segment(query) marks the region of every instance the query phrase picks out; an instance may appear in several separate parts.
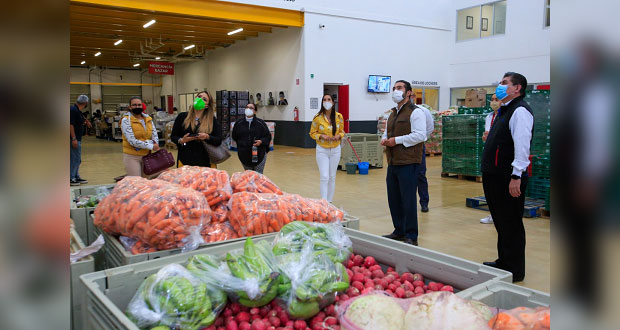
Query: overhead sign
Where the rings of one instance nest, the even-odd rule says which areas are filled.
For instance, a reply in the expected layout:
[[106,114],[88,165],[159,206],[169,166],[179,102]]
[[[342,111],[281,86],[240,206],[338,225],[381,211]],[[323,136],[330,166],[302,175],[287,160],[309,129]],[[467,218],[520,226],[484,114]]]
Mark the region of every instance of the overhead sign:
[[174,63],[166,62],[153,61],[149,62],[149,73],[152,74],[173,75],[174,75]]
[[432,86],[438,86],[438,82],[434,81],[421,81],[413,80],[412,83],[412,85]]

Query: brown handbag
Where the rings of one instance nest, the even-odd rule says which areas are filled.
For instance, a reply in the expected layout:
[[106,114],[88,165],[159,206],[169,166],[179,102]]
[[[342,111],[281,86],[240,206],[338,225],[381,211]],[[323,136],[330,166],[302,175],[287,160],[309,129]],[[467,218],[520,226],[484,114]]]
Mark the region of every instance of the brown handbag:
[[151,175],[167,169],[175,164],[174,156],[168,151],[164,149],[161,149],[153,153],[150,153],[142,158],[143,162],[143,172],[147,175]]
[[203,145],[209,156],[210,162],[212,164],[219,164],[225,161],[232,156],[226,148],[224,142],[218,146],[216,146],[209,144],[205,141],[201,141]]

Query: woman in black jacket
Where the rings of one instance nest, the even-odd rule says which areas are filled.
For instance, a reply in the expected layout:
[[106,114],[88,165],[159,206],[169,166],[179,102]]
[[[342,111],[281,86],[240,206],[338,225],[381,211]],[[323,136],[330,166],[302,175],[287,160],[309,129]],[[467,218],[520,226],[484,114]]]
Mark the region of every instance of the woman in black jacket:
[[[232,139],[236,141],[238,150],[238,156],[245,170],[253,170],[262,174],[265,166],[267,153],[269,152],[269,145],[271,141],[271,134],[265,121],[256,117],[257,108],[255,104],[250,103],[246,106],[244,118],[237,120],[232,131]],[[257,146],[257,154],[256,161],[252,162],[252,147]]]
[[220,125],[216,119],[214,113],[215,108],[213,99],[207,91],[203,91],[196,96],[203,99],[205,106],[203,110],[194,109],[194,105],[190,105],[188,112],[179,113],[175,121],[171,135],[172,142],[176,143],[178,147],[178,153],[177,166],[182,165],[188,165],[210,167],[211,163],[207,152],[202,141],[218,147],[222,143],[221,129]]

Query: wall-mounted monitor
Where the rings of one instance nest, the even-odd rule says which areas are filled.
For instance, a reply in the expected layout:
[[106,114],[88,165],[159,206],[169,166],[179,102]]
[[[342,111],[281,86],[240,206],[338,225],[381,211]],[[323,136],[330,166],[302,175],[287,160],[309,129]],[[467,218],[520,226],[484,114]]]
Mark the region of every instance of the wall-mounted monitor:
[[379,93],[389,93],[391,84],[391,76],[373,75],[369,75],[368,82],[368,92]]

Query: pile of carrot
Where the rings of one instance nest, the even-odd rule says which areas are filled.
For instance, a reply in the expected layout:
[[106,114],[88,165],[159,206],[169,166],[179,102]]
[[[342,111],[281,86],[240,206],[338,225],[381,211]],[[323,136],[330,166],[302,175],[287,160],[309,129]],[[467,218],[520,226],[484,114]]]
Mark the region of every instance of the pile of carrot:
[[224,222],[222,223],[212,223],[204,227],[201,233],[205,243],[211,243],[238,238],[239,237],[229,222]]
[[539,307],[535,309],[523,307],[518,307],[513,309],[500,312],[491,319],[488,323],[489,327],[494,330],[514,330],[537,329],[543,330],[546,329],[550,329],[550,307]]
[[120,235],[140,240],[151,247],[160,250],[182,247],[185,245],[184,239],[193,231],[200,231],[204,226],[209,224],[211,219],[211,210],[204,196],[195,190],[181,187],[181,186],[157,179],[149,180],[139,177],[126,177],[118,183],[111,193],[100,202],[94,212],[95,217],[94,224],[106,232],[115,235]]
[[135,255],[136,254],[148,253],[157,251],[157,249],[152,247],[145,243],[139,240],[137,241],[136,241],[134,245],[131,247],[130,252]]
[[228,211],[227,204],[232,194],[232,190],[228,174],[226,171],[206,167],[192,166],[184,166],[182,167],[168,170],[161,174],[158,179],[178,184],[186,188],[190,188],[202,193],[205,197],[212,211],[212,222],[222,222],[226,221]]
[[235,194],[230,198],[228,219],[236,232],[240,237],[264,234],[278,231],[285,225],[293,221],[301,221],[327,223],[343,220],[344,216],[343,212],[326,201],[307,198],[294,194],[286,194],[282,195],[265,193],[241,192]]
[[231,184],[233,191],[233,193],[244,192],[271,193],[281,195],[283,194],[279,187],[275,185],[272,181],[262,174],[251,170],[247,170],[243,172],[237,172],[232,175],[231,180]]

